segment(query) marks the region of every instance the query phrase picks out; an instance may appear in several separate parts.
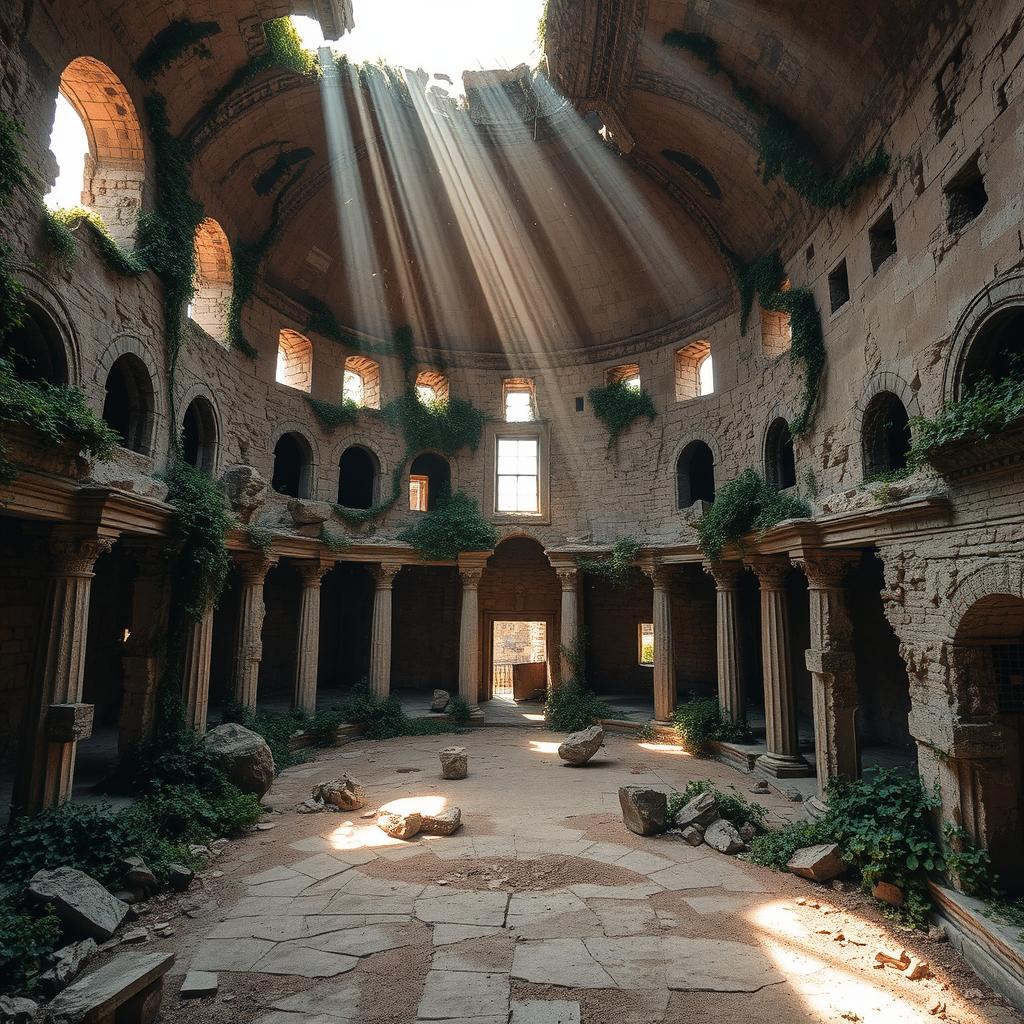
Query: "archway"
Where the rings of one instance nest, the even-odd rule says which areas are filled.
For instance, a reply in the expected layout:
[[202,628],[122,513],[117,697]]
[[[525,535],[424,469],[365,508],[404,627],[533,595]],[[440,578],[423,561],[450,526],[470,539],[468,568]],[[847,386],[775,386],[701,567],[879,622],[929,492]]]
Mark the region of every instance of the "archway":
[[343,452],[339,461],[338,504],[344,508],[363,509],[371,509],[375,501],[379,471],[379,464],[375,455],[362,445],[352,445]]
[[784,418],[778,417],[770,425],[766,434],[764,459],[765,463],[765,477],[768,482],[780,490],[795,486],[796,480],[795,459],[793,441],[788,423]]
[[986,377],[999,380],[1011,375],[1024,376],[1024,305],[1014,305],[999,311],[985,321],[970,344],[963,358],[959,387],[959,393],[961,397]]
[[106,423],[120,434],[123,446],[142,454],[149,454],[151,450],[154,414],[154,389],[150,375],[143,361],[133,353],[124,353],[114,362],[107,376],[102,416]]
[[908,413],[901,400],[893,392],[883,391],[873,397],[865,410],[862,425],[862,455],[865,479],[881,474],[906,469],[907,457],[911,444],[911,433]]
[[689,508],[694,502],[701,500],[711,503],[715,497],[714,456],[709,446],[703,441],[697,440],[689,443],[683,450],[677,462],[677,495],[679,509]]
[[217,341],[224,342],[227,337],[227,318],[232,292],[232,258],[227,236],[217,221],[207,217],[197,228],[195,238],[195,260],[194,293],[188,311],[189,318]]
[[208,399],[200,395],[195,397],[189,404],[183,417],[181,437],[183,458],[190,464],[208,474],[212,474],[215,470],[218,441],[218,434],[216,416],[212,405]]
[[444,457],[434,453],[423,453],[414,459],[410,468],[410,509],[416,511],[428,511],[436,507],[437,502],[451,494],[451,466]]
[[295,432],[290,432],[282,435],[275,445],[272,479],[272,487],[277,493],[295,498],[308,498],[310,493],[312,470],[312,451],[308,441],[301,435]]
[[276,382],[285,386],[297,389],[307,393],[311,392],[312,376],[313,352],[312,344],[307,337],[291,329],[282,329],[279,333],[277,362],[276,367]]
[[66,384],[69,379],[68,364],[65,346],[58,327],[46,312],[34,303],[25,303],[22,325],[9,331],[0,341],[0,357],[10,362],[15,376],[23,380],[45,381],[54,384]]

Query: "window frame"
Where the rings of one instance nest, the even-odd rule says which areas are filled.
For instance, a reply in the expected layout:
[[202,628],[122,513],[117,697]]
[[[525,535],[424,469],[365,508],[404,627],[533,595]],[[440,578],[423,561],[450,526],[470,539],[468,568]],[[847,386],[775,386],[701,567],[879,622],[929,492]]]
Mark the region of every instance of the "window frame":
[[[490,422],[485,429],[486,452],[489,463],[485,479],[484,510],[488,521],[507,524],[517,523],[550,524],[550,426],[542,421],[516,423]],[[517,512],[499,511],[497,503],[498,493],[498,460],[497,455],[498,441],[504,439],[537,440],[537,467],[538,512]]]
[[[643,620],[637,620],[637,648],[636,655],[638,668],[653,669],[655,661],[655,646],[656,640],[653,622],[646,622]],[[651,661],[647,662],[643,660],[643,649],[644,627],[650,625],[651,644],[652,654]]]
[[[502,422],[507,425],[535,424],[538,420],[538,412],[535,381],[531,378],[518,378],[504,378],[502,386]],[[511,394],[526,394],[529,398],[530,418],[526,420],[508,420],[508,399]]]
[[[429,476],[422,474],[410,474],[409,479],[409,510],[413,512],[424,513],[429,511]],[[414,484],[419,486],[419,496],[422,498],[421,505],[413,505]]]

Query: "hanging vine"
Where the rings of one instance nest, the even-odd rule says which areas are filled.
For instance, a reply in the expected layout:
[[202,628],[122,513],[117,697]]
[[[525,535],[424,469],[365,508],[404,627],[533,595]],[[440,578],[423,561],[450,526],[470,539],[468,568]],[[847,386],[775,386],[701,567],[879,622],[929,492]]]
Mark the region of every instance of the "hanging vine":
[[[6,214],[17,190],[25,187],[29,179],[29,172],[23,161],[21,146],[23,131],[20,125],[0,111],[0,213]],[[0,342],[9,331],[21,325],[23,317],[22,287],[13,275],[12,266],[13,250],[4,242],[0,240]]]
[[204,41],[222,30],[216,21],[195,22],[185,16],[174,20],[154,36],[135,63],[135,70],[142,80],[149,81],[176,62],[187,52],[194,56],[209,59],[212,55]]
[[616,541],[608,557],[592,558],[579,558],[578,563],[580,568],[589,573],[607,579],[613,587],[621,587],[628,580],[641,549],[639,542],[634,537],[625,537]]
[[493,550],[498,540],[496,529],[482,518],[478,504],[471,497],[460,491],[436,501],[431,509],[413,525],[399,534],[399,539],[410,543],[424,559],[431,561],[450,561],[455,559],[460,552]]
[[80,206],[69,209],[46,210],[44,216],[44,228],[48,243],[58,261],[69,262],[76,258],[78,241],[77,235],[83,224],[91,232],[97,244],[100,254],[108,266],[117,273],[128,276],[134,276],[144,273],[148,268],[138,254],[127,252],[110,234],[102,219],[92,211]]
[[759,159],[765,185],[780,175],[803,199],[824,210],[845,205],[862,186],[875,177],[889,170],[891,157],[881,144],[869,159],[856,163],[845,175],[837,176],[821,169],[815,148],[802,129],[777,107],[763,100],[751,86],[742,82],[735,73],[720,62],[717,41],[704,34],[674,30],[663,35],[664,44],[685,50],[703,62],[712,76],[725,75],[735,96],[749,111],[761,119],[758,134]]
[[602,387],[592,388],[588,394],[595,416],[603,422],[608,432],[608,449],[612,448],[621,433],[637,419],[645,416],[652,421],[656,418],[656,412],[651,395],[644,389],[632,386],[625,381],[614,381]]

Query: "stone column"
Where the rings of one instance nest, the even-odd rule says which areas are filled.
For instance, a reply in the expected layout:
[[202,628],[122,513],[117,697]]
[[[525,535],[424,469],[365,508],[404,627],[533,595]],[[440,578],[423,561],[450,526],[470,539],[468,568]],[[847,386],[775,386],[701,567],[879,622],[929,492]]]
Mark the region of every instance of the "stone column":
[[267,572],[277,563],[277,557],[259,554],[242,556],[238,564],[242,587],[234,662],[233,692],[236,700],[250,711],[256,707],[259,670],[262,657],[262,627],[265,614],[263,588]]
[[716,585],[716,627],[718,698],[723,714],[735,721],[742,720],[745,715],[745,696],[742,674],[740,617],[739,606],[739,586],[743,571],[743,564],[736,562],[705,563],[704,569],[714,578]]
[[852,646],[852,625],[848,614],[843,587],[843,576],[851,564],[859,558],[859,551],[809,552],[792,560],[807,577],[810,615],[810,647],[806,652],[806,665],[812,676],[812,687],[819,802],[830,780],[835,778],[854,779],[860,775],[859,753],[855,718],[858,702],[855,662]]
[[771,557],[751,559],[750,565],[758,576],[760,586],[762,667],[765,705],[767,753],[757,759],[757,768],[775,777],[801,777],[812,774],[812,768],[799,753],[795,695],[791,669],[789,628],[786,604],[785,578],[789,567],[785,560]]
[[210,605],[199,621],[190,620],[187,624],[186,643],[183,661],[182,676],[183,699],[185,707],[185,724],[200,734],[206,731],[213,632],[214,607]]
[[322,579],[332,566],[318,562],[302,563],[299,567],[303,587],[301,601],[293,705],[309,715],[315,715],[318,672],[320,617],[320,596]]
[[369,686],[374,695],[381,699],[386,699],[390,692],[391,656],[392,634],[392,589],[395,576],[401,571],[401,564],[382,563],[373,570],[376,583],[373,607],[371,635],[371,651],[369,673]]
[[462,585],[459,652],[459,694],[469,706],[471,717],[482,718],[483,713],[479,706],[481,663],[478,590],[484,569],[484,565],[459,558],[459,569]]
[[124,696],[119,722],[118,749],[121,754],[150,734],[154,723],[157,692],[160,682],[159,654],[167,633],[168,593],[167,548],[135,542],[129,549],[136,567],[132,600],[131,631],[123,649],[124,683]]
[[582,660],[584,651],[578,644],[580,639],[578,586],[579,572],[577,566],[559,565],[555,570],[561,585],[559,667],[559,681],[566,681],[572,678],[578,666],[574,666],[566,656],[566,651],[573,652],[576,657]]
[[672,626],[670,585],[672,577],[671,571],[665,566],[657,566],[647,571],[652,580],[653,588],[654,662],[653,670],[654,716],[657,722],[670,722],[677,700],[677,694]]
[[47,595],[40,622],[32,677],[33,687],[23,733],[21,760],[13,804],[18,811],[29,813],[58,805],[68,798],[72,789],[76,742],[91,735],[93,706],[81,704],[91,588],[96,558],[112,549],[116,536],[101,536],[71,527],[57,527],[50,538],[51,563]]

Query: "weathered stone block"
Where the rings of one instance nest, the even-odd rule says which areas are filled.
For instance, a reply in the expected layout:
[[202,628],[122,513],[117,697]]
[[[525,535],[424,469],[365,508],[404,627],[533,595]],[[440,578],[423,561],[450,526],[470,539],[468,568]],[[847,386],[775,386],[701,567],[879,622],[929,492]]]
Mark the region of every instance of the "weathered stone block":
[[797,850],[786,866],[792,874],[819,882],[826,882],[842,874],[847,869],[836,844],[823,844]]
[[569,765],[578,766],[587,763],[603,744],[605,735],[602,726],[596,725],[584,730],[572,733],[559,745],[558,752],[559,757]]
[[656,834],[665,830],[667,818],[667,797],[665,793],[640,786],[626,786],[619,789],[619,800],[624,824],[633,832],[643,836]]
[[50,704],[46,717],[46,737],[51,742],[75,742],[90,737],[92,733],[94,714],[94,705],[84,703]]
[[97,881],[85,873],[73,868],[62,867],[51,871],[41,870],[34,875],[28,885],[28,897],[37,903],[50,905],[69,932],[103,941],[111,937],[127,915],[129,909],[128,904],[114,897]]

